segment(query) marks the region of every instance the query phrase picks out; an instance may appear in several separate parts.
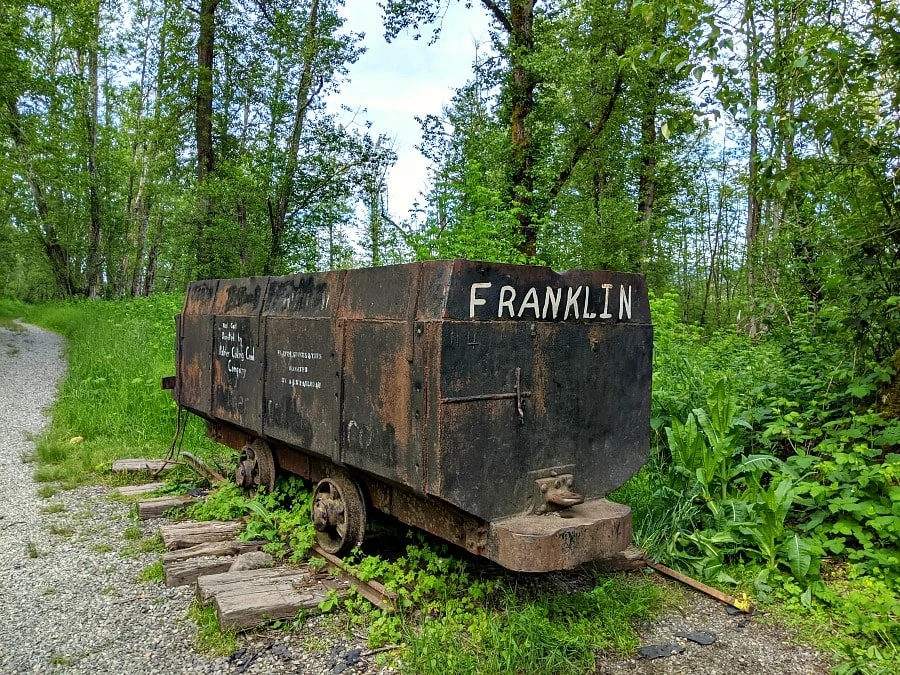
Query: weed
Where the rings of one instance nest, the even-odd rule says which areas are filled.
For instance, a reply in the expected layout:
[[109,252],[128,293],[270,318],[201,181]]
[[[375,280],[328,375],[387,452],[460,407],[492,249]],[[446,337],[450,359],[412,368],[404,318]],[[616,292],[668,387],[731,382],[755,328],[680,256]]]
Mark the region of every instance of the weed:
[[[52,465],[50,466],[39,466],[34,473],[34,480],[39,483],[45,483],[61,481],[67,478],[68,474],[65,467]],[[40,451],[39,453],[39,460],[40,458]]]
[[130,525],[124,530],[122,534],[123,538],[130,541],[134,541],[143,538],[143,533],[141,529],[138,525]]
[[60,654],[54,654],[50,656],[49,660],[52,665],[62,666],[65,667],[69,667],[75,664],[77,660],[72,657]]
[[36,493],[38,497],[48,499],[52,497],[57,494],[59,490],[58,486],[54,485],[43,485],[37,489]]
[[56,594],[57,593],[57,589],[53,587],[46,587],[40,592],[44,596],[51,596]]
[[51,523],[48,527],[48,529],[51,534],[65,538],[71,537],[74,533],[74,529],[67,525],[56,523]]
[[64,504],[57,502],[41,507],[41,512],[45,514],[56,514],[64,512],[68,509]]
[[190,607],[188,615],[195,623],[198,629],[196,641],[197,650],[215,656],[225,656],[235,652],[237,648],[236,632],[229,630],[222,630],[219,625],[215,609],[210,605],[203,606],[196,599]]
[[114,547],[110,545],[101,543],[102,544],[95,544],[90,547],[95,553],[102,554],[114,551]]
[[22,464],[31,464],[35,462],[37,458],[35,453],[20,453],[20,460]]
[[9,343],[6,348],[6,352],[7,356],[13,357],[17,356],[20,352],[19,348]]
[[122,549],[120,555],[124,557],[135,557],[142,554],[151,553],[162,553],[166,551],[161,535],[157,534],[151,537],[134,540],[135,543]]
[[30,558],[36,559],[42,555],[38,549],[36,544],[33,541],[29,540],[26,542],[25,549],[26,555]]
[[139,581],[145,583],[160,583],[164,581],[165,575],[163,565],[161,560],[158,560],[140,571],[138,578]]

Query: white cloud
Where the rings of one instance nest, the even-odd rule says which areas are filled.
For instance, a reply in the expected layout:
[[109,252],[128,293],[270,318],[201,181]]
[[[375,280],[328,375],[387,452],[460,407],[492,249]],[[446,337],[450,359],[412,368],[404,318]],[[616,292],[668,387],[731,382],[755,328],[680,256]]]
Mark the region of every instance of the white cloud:
[[442,106],[452,98],[454,91],[469,79],[476,52],[475,43],[486,41],[487,19],[479,7],[466,9],[463,3],[452,1],[444,19],[441,37],[434,45],[427,45],[432,30],[427,26],[420,41],[403,34],[389,44],[384,41],[380,12],[375,2],[350,0],[343,13],[347,17],[346,30],[366,33],[365,44],[367,51],[350,69],[350,81],[343,86],[340,95],[328,101],[334,111],[342,104],[353,110],[366,109],[357,115],[355,122],[371,121],[373,135],[384,134],[394,140],[399,160],[389,176],[388,184],[391,213],[400,219],[406,218],[415,198],[427,185],[427,162],[414,147],[421,140],[420,129],[414,117],[440,113]]

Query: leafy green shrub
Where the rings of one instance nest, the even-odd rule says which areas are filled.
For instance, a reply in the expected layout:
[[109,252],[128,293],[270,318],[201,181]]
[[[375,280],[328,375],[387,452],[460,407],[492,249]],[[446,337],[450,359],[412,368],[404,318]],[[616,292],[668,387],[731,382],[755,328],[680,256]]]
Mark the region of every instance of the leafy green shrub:
[[399,613],[387,614],[353,598],[345,602],[355,620],[367,624],[371,645],[400,644],[403,669],[418,673],[593,672],[597,655],[604,650],[627,654],[639,644],[631,623],[651,617],[661,598],[661,589],[647,580],[623,575],[598,578],[599,583],[590,591],[556,595],[535,594],[501,578],[481,579],[473,575],[462,561],[449,555],[446,545],[429,546],[422,539],[406,547],[406,554],[393,561],[360,554],[350,563],[361,578],[377,577],[398,595]]
[[227,482],[221,485],[203,501],[189,506],[188,516],[197,520],[232,520],[246,517],[246,527],[241,536],[244,540],[266,540],[265,550],[280,557],[290,556],[292,560],[298,561],[304,559],[315,539],[310,513],[311,493],[304,481],[296,476],[280,476],[276,482],[275,488],[270,494],[261,488],[252,499],[233,483]]

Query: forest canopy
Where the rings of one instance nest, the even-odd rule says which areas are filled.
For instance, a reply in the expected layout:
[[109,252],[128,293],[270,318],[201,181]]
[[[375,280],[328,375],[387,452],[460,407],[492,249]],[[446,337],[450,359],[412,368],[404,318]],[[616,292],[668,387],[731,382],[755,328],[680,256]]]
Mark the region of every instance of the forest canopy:
[[[644,272],[654,292],[679,294],[683,318],[716,328],[735,323],[753,335],[829,307],[878,359],[897,351],[900,237],[898,224],[900,52],[897,2],[880,0],[629,0],[472,2],[465,6],[489,20],[491,45],[472,64],[471,78],[442,109],[419,120],[431,179],[417,212],[401,218],[387,209],[387,178],[396,157],[389,139],[371,134],[362,117],[350,125],[326,108],[362,51],[362,36],[344,29],[347,7],[333,0],[202,0],[197,7],[168,0],[37,2],[10,0],[0,10],[0,294],[28,300],[78,296],[114,298],[182,288],[193,278],[281,273],[454,256],[572,268],[604,268]],[[403,32],[439,40],[446,7],[457,1],[387,0],[381,4],[383,24],[370,27],[390,41]]]

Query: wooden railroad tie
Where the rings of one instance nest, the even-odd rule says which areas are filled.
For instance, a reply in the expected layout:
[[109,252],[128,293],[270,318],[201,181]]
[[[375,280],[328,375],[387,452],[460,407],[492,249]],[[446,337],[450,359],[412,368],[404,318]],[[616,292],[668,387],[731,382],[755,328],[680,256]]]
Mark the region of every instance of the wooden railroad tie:
[[168,510],[181,508],[194,501],[192,497],[185,495],[180,496],[167,496],[151,498],[141,500],[137,502],[138,516],[141,519],[148,519],[162,517]]
[[347,581],[314,572],[307,565],[299,568],[271,568],[200,576],[197,581],[198,597],[202,603],[211,603],[215,608],[222,629],[247,630],[269,621],[295,618],[301,609],[315,612],[332,591],[344,594],[350,588]]
[[115,473],[131,473],[142,472],[159,473],[170,469],[175,466],[175,462],[163,460],[139,459],[122,459],[114,462],[111,470]]
[[136,485],[122,486],[115,489],[120,496],[129,497],[138,496],[154,492],[159,489],[164,487],[166,483],[155,482]]

